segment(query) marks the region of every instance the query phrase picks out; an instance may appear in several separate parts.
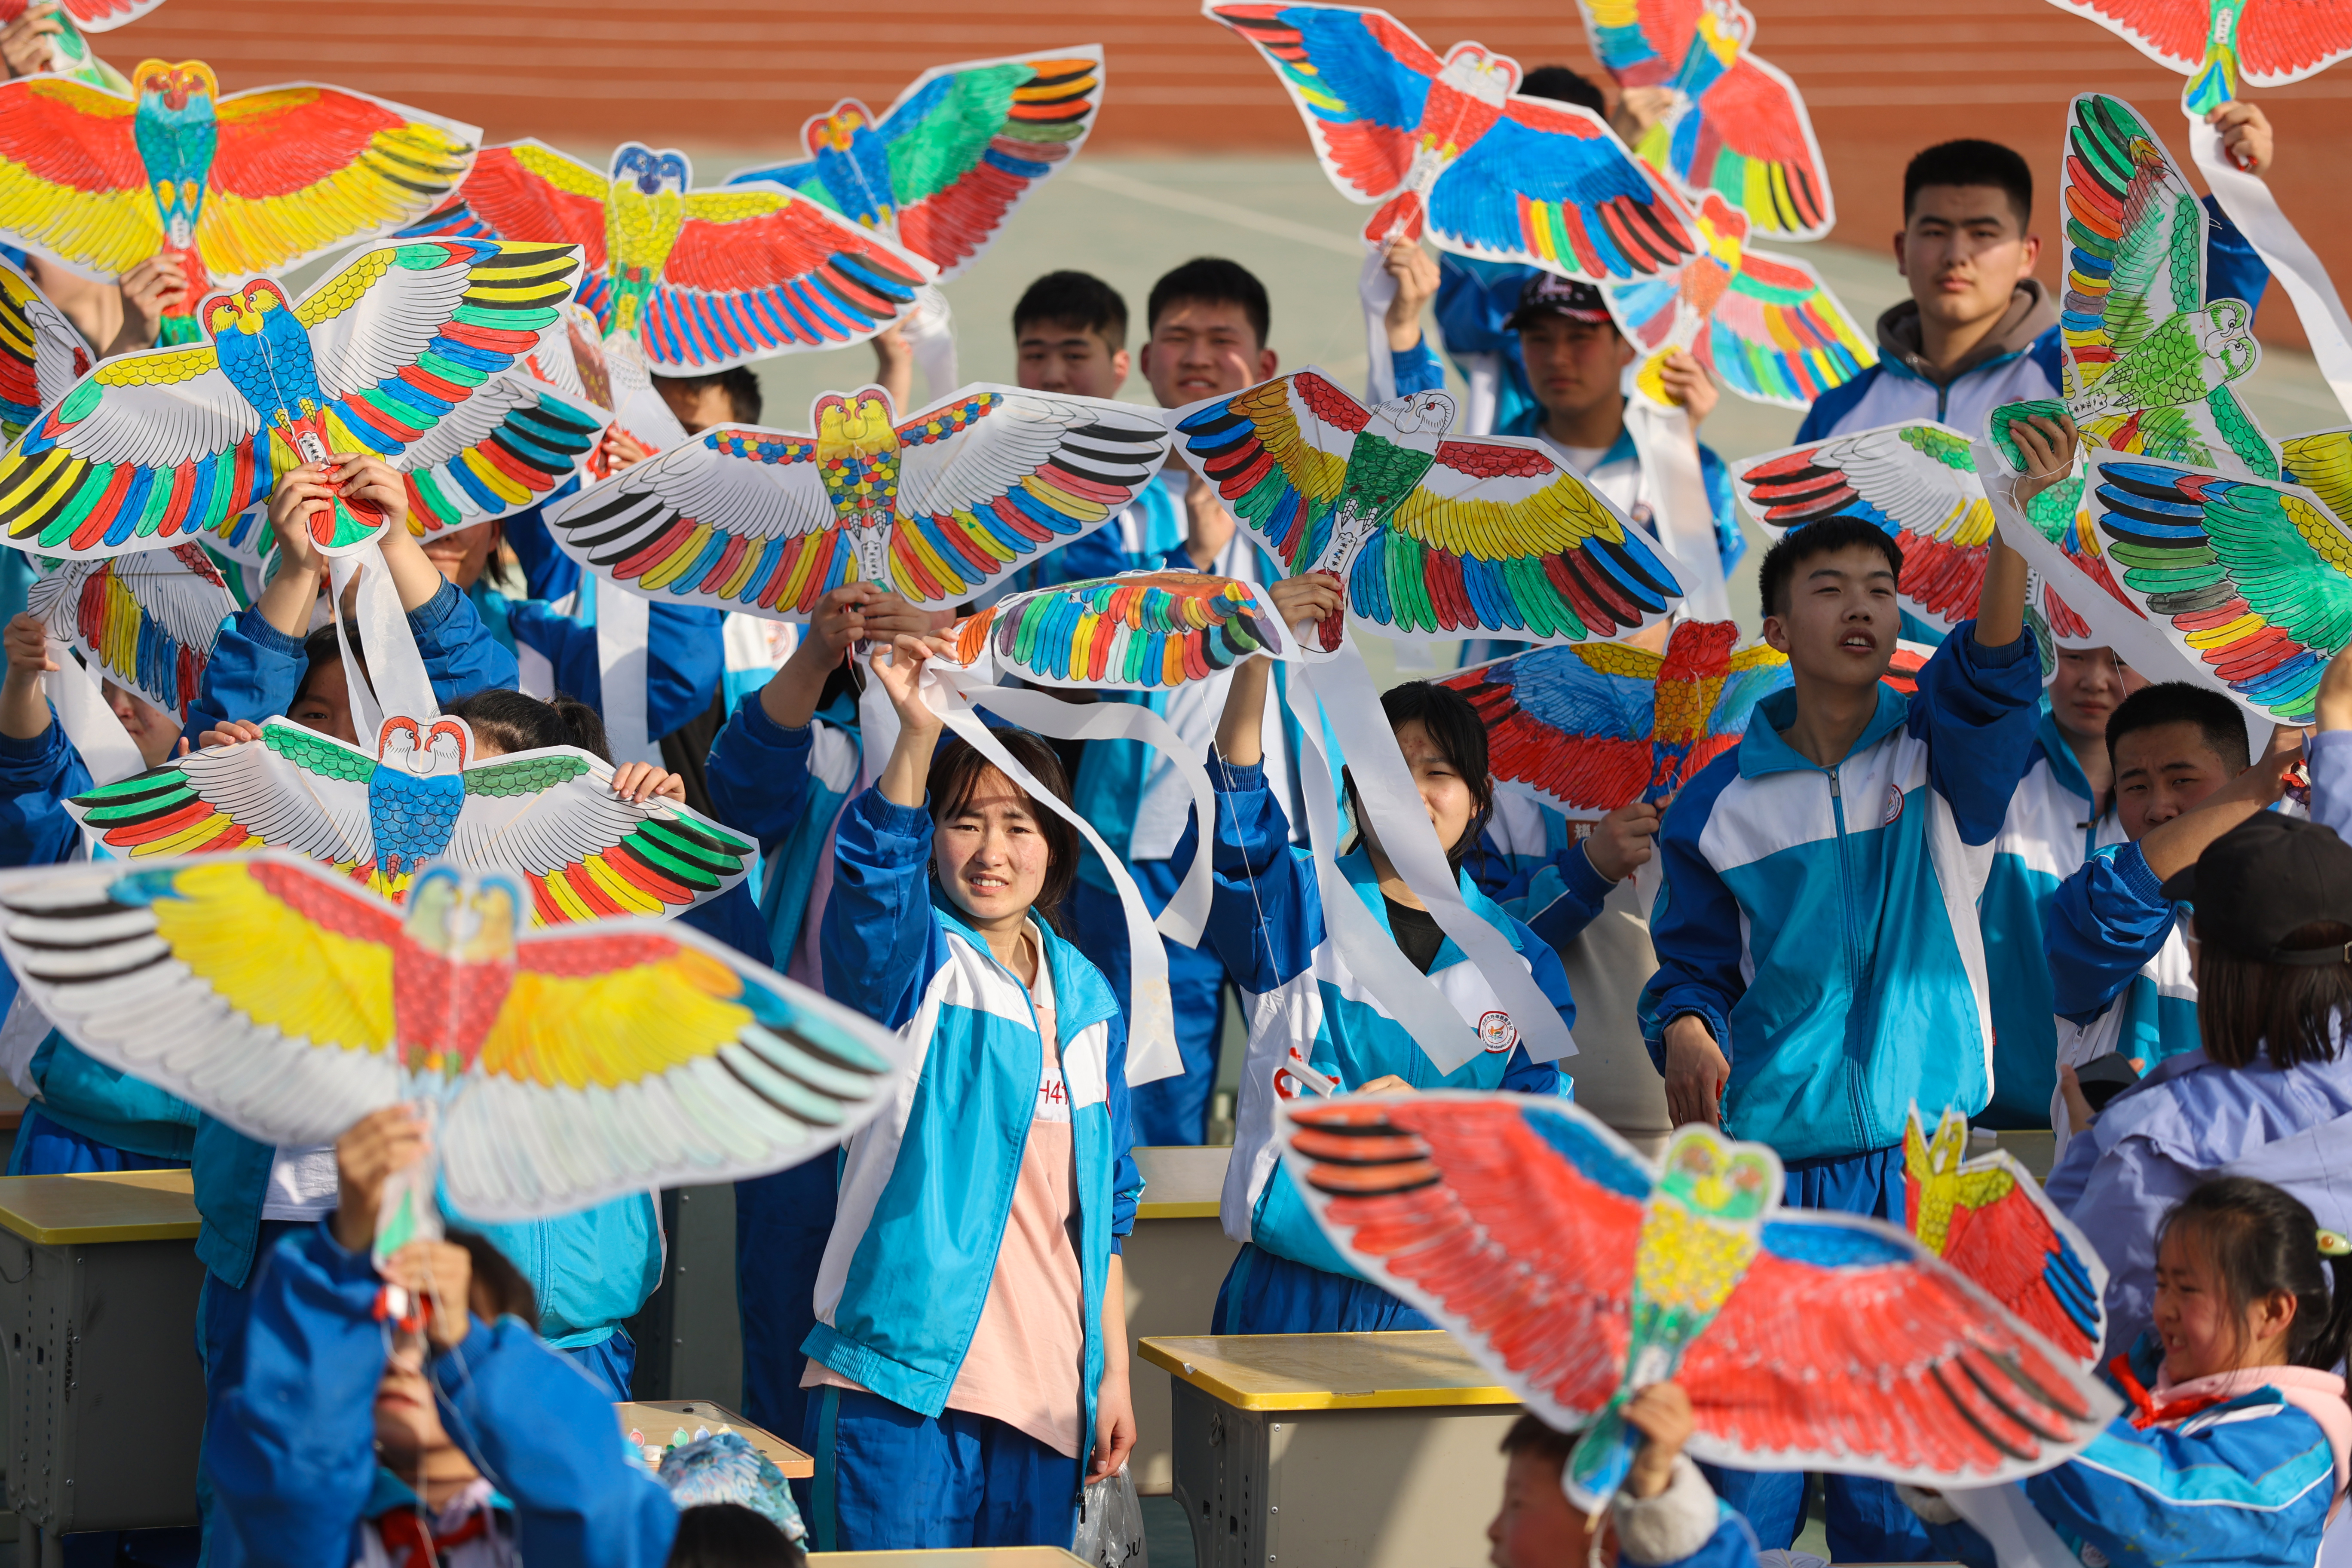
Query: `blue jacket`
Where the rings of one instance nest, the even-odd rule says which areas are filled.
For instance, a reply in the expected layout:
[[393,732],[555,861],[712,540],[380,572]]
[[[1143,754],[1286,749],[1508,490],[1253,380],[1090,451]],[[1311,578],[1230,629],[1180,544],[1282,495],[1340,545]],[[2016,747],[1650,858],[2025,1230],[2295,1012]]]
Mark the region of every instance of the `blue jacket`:
[[[322,1224],[282,1237],[257,1279],[247,1326],[214,1374],[222,1387],[205,1436],[205,1463],[220,1513],[256,1567],[319,1568],[362,1561],[370,1520],[399,1503],[404,1491],[379,1468],[373,1449],[375,1394],[385,1366],[384,1332],[373,1313],[380,1284],[367,1255],[342,1249]],[[431,1363],[446,1431],[503,1496],[521,1563],[568,1568],[661,1568],[677,1531],[677,1510],[663,1486],[629,1461],[610,1405],[597,1388],[512,1317],[490,1324],[475,1318],[466,1340]]]
[[1793,689],[1766,697],[1738,745],[1686,784],[1666,814],[1660,837],[1664,884],[1650,920],[1660,967],[1643,995],[1644,1039],[1663,1071],[1664,1027],[1683,1014],[1700,1016],[1730,1064],[1725,1125],[1735,1137],[1769,1142],[1786,1159],[1840,1158],[1895,1146],[1911,1104],[1981,1110],[1991,1090],[1990,1017],[1975,908],[1995,837],[2030,749],[2041,685],[2030,634],[1997,649],[1976,646],[1970,622],[1922,668],[1916,700],[1881,687],[1874,716],[1838,767],[1824,770],[1799,753],[1780,734],[1797,718]]
[[1601,913],[1605,900],[1615,885],[1594,869],[1583,842],[1573,835],[1565,817],[1552,808],[1528,803],[1545,834],[1541,847],[1504,846],[1498,820],[1481,835],[1480,852],[1468,857],[1464,868],[1482,891],[1557,952],[1576,939]]
[[[1236,1110],[1236,1137],[1221,1199],[1221,1220],[1228,1236],[1329,1273],[1361,1278],[1323,1236],[1290,1181],[1276,1177],[1276,1076],[1297,1047],[1315,1070],[1338,1080],[1343,1091],[1391,1073],[1416,1087],[1560,1093],[1563,1077],[1557,1064],[1531,1062],[1490,983],[1448,938],[1428,975],[1465,1020],[1499,1016],[1508,1043],[1443,1075],[1406,1029],[1381,1012],[1345,963],[1328,933],[1312,852],[1291,845],[1287,820],[1257,766],[1231,766],[1213,758],[1209,771],[1218,803],[1212,908],[1204,936],[1241,986],[1255,997]],[[1463,876],[1460,888],[1470,908],[1506,934],[1564,1021],[1573,1026],[1575,1005],[1557,954]],[[1339,861],[1339,869],[1386,931],[1390,920],[1368,852],[1360,849]],[[1170,864],[1180,875],[1189,868],[1198,846],[1196,824],[1188,829]]]
[[855,702],[840,703],[824,717],[799,729],[785,729],[768,716],[755,690],[740,700],[713,743],[706,775],[716,816],[722,823],[758,840],[761,857],[760,910],[766,939],[765,961],[781,973],[788,968],[806,926],[816,872],[842,805],[856,786],[861,763]]
[[2060,1059],[2074,1066],[2116,1050],[2148,1065],[2200,1047],[2196,992],[2183,926],[2187,907],[2162,899],[2158,880],[2137,844],[2102,847],[2059,886],[2050,906],[2045,940]]
[[[834,891],[822,918],[826,993],[903,1034],[916,1047],[895,1105],[846,1145],[836,1220],[818,1279],[816,1326],[803,1347],[811,1356],[898,1405],[929,1417],[943,1410],[987,1298],[1036,1104],[1045,1051],[1027,991],[932,887],[932,822],[926,808],[898,806],[870,787],[850,802],[837,826]],[[1084,1332],[1084,1454],[1089,1450],[1104,1356],[1101,1311],[1110,1258],[1131,1229],[1141,1180],[1132,1158],[1123,1018],[1108,984],[1073,945],[1044,930],[1044,955],[1054,994],[1057,1052],[1072,1115]]]

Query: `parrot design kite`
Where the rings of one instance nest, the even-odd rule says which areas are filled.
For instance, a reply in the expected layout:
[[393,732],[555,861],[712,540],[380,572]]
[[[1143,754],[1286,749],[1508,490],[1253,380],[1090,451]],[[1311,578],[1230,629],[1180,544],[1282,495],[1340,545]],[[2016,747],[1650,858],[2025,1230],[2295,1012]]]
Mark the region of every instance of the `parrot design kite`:
[[1754,16],[1738,0],[1580,0],[1591,48],[1621,89],[1660,87],[1672,90],[1674,102],[1633,150],[1646,164],[1671,176],[1696,201],[1711,192],[1739,210],[1757,231],[1786,239],[1818,239],[1828,233],[1835,220],[1826,166],[1801,96],[1788,76],[1748,51],[1757,28]]
[[610,765],[575,747],[545,748],[476,761],[473,731],[461,719],[386,718],[374,753],[279,719],[269,720],[258,740],[190,752],[148,772],[68,800],[68,811],[118,856],[135,864],[151,857],[224,854],[268,847],[301,855],[397,901],[425,863],[443,855],[466,867],[503,867],[526,878],[532,922],[542,925],[677,913],[717,897],[745,876],[757,847],[683,807],[655,799],[639,805],[612,794]]
[[50,637],[75,648],[110,680],[185,723],[223,623],[238,608],[220,572],[198,544],[183,544],[114,557],[62,562],[28,589],[26,610],[44,622]]
[[[557,245],[436,239],[365,252],[293,305],[278,281],[261,278],[205,300],[201,312],[212,344],[121,355],[101,363],[23,432],[0,460],[0,525],[9,544],[56,555],[93,556],[140,551],[211,534],[242,552],[263,530],[260,508],[284,471],[334,453],[376,453],[404,472],[410,509],[434,518],[491,514],[530,504],[566,479],[610,416],[509,368],[562,334],[560,310],[580,266],[576,250]],[[331,555],[368,546],[384,522],[373,504],[347,496],[310,520],[317,545]]]
[[2284,86],[2308,78],[2352,53],[2352,15],[2336,5],[2299,4],[2293,0],[2053,0],[2063,8],[2093,20],[2130,43],[2157,63],[2189,78],[2182,95],[2183,108],[2196,119],[2236,97],[2239,79],[2262,88]]
[[1999,1149],[1969,1158],[1968,1118],[1952,1110],[1944,1111],[1932,1140],[1927,1137],[1916,1105],[1909,1111],[1905,1138],[1906,1226],[1918,1241],[2084,1369],[2095,1371],[2105,1328],[2104,1296],[2108,1273],[2098,1255],[2073,1223],[2062,1215],[2012,1154]]
[[1162,468],[1170,437],[1159,413],[1119,403],[979,384],[901,421],[880,386],[818,397],[812,410],[813,435],[722,426],[558,503],[545,514],[556,542],[587,570],[646,597],[709,605],[772,619],[805,620],[823,594],[847,582],[874,582],[921,605],[948,606],[965,601],[1031,562],[1113,519]]
[[[1316,368],[1181,408],[1172,419],[1184,461],[1214,486],[1237,518],[1292,577],[1317,571],[1339,577],[1349,612],[1380,632],[1455,637],[1488,634],[1554,641],[1612,640],[1663,618],[1682,590],[1664,556],[1602,496],[1536,442],[1505,437],[1448,438],[1455,406],[1445,393],[1421,393],[1365,408]],[[1318,652],[1338,649],[1344,623],[1336,614],[1320,626]]]
[[[134,70],[129,95],[46,75],[0,83],[0,236],[84,276],[112,281],[160,251],[184,271],[190,304],[206,298],[213,279],[276,272],[333,247],[385,232],[421,216],[457,187],[472,164],[480,134],[475,128],[365,95],[315,84],[274,87],[222,96],[208,65],[147,60]],[[162,342],[170,345],[202,342],[198,319],[192,315],[164,318]]]
[[987,658],[997,670],[1038,684],[1159,690],[1212,676],[1255,654],[1283,657],[1289,640],[1273,606],[1255,584],[1200,574],[1165,571],[1135,573],[1012,595],[964,619],[953,628],[957,661],[969,667]]
[[1327,174],[1348,199],[1378,207],[1363,231],[1368,243],[1426,237],[1441,249],[1484,259],[1524,263],[1591,281],[1646,278],[1671,270],[1697,247],[1681,206],[1656,176],[1630,155],[1600,118],[1580,107],[1518,95],[1519,65],[1475,43],[1457,43],[1443,58],[1386,11],[1331,5],[1206,2],[1203,13],[1249,39],[1276,70],[1298,110]]
[[805,121],[800,135],[806,159],[739,170],[729,184],[761,183],[788,187],[891,239],[907,251],[935,264],[942,284],[961,274],[992,241],[1017,205],[1081,150],[1101,101],[1104,68],[1101,46],[1079,46],[1033,56],[970,61],[927,69],[879,116],[853,98]]
[[56,405],[97,362],[77,326],[21,272],[0,260],[0,439],[13,441],[47,408]]
[[511,874],[432,865],[418,877],[404,910],[315,864],[268,852],[125,867],[113,861],[47,867],[0,875],[0,951],[49,1020],[92,1058],[159,1086],[266,1145],[329,1143],[363,1116],[404,1100],[426,1100],[436,1121],[430,1154],[457,1208],[488,1222],[548,1217],[653,1187],[730,1181],[771,1173],[833,1150],[891,1100],[902,1050],[893,1035],[673,921],[609,920],[574,930],[528,931],[529,895]]
[[1654,1168],[1580,1107],[1528,1097],[1440,1091],[1285,1107],[1285,1165],[1327,1236],[1366,1277],[1423,1310],[1551,1426],[1585,1432],[1564,1468],[1562,1486],[1580,1511],[1598,1511],[1618,1489],[1639,1440],[1618,1414],[1635,1391],[1672,1378],[1695,1406],[1694,1458],[1746,1468],[1843,1470],[1929,1487],[1992,1485],[2062,1463],[2099,1434],[2120,1403],[2040,1334],[1903,1231],[1869,1218],[1779,1206],[1785,1173],[1768,1146],[1733,1142],[1703,1124],[1679,1128]]

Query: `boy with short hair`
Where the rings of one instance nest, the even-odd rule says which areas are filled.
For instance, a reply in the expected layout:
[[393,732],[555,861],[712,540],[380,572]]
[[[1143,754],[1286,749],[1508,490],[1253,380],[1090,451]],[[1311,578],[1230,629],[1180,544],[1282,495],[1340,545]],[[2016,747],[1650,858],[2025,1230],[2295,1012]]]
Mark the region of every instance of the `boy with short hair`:
[[[1643,1387],[1624,1407],[1624,1418],[1644,1439],[1611,1508],[1600,1561],[1661,1568],[1746,1568],[1758,1561],[1755,1538],[1740,1516],[1715,1497],[1699,1468],[1681,1451],[1696,1426],[1689,1396],[1671,1381]],[[1493,1568],[1584,1568],[1594,1557],[1591,1521],[1577,1512],[1562,1490],[1560,1477],[1578,1436],[1555,1430],[1532,1415],[1522,1415],[1508,1430],[1500,1447],[1508,1459],[1501,1506],[1487,1529]]]

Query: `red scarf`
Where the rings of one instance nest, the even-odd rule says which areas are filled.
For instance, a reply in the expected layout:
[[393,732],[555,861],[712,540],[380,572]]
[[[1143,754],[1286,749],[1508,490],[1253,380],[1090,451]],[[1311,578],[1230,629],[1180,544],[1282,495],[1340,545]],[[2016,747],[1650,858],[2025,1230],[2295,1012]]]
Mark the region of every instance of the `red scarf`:
[[2108,1369],[2136,1409],[2130,1423],[2138,1431],[2179,1421],[2235,1398],[2235,1394],[2208,1394],[2158,1404],[2152,1393],[2138,1381],[2130,1370],[2127,1357],[2119,1355],[2112,1361]]
[[473,1509],[455,1530],[446,1534],[428,1533],[423,1515],[411,1509],[394,1509],[378,1517],[375,1522],[387,1554],[399,1568],[425,1568],[440,1561],[448,1550],[487,1533],[492,1510],[485,1506]]

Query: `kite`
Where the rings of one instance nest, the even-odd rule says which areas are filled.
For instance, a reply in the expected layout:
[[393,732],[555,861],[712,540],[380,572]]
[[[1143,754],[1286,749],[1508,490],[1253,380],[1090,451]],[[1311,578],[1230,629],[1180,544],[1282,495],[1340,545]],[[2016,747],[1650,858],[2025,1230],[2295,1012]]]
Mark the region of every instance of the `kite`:
[[1276,70],[1297,108],[1327,174],[1348,199],[1378,207],[1363,231],[1369,244],[1426,237],[1441,249],[1473,258],[1528,264],[1591,281],[1645,278],[1669,271],[1697,248],[1685,216],[1665,186],[1626,151],[1599,117],[1578,106],[1518,95],[1518,63],[1475,43],[1457,43],[1442,59],[1408,28],[1382,10],[1317,4],[1232,4],[1208,0],[1203,13],[1249,39]]
[[[0,525],[7,543],[49,554],[86,557],[134,552],[210,535],[244,559],[257,560],[265,503],[283,472],[336,453],[376,453],[404,473],[410,510],[437,520],[491,515],[532,503],[566,479],[610,416],[509,367],[561,335],[560,307],[580,267],[577,251],[562,245],[435,239],[364,252],[292,305],[279,282],[261,278],[205,300],[201,313],[212,343],[122,355],[102,363],[22,433],[0,461]],[[368,548],[385,521],[373,503],[345,497],[310,517],[315,543],[331,556]]]
[[555,504],[545,515],[558,544],[594,574],[648,599],[709,605],[779,620],[805,620],[823,594],[847,582],[871,582],[931,608],[961,604],[1045,553],[1114,519],[1162,468],[1170,437],[1159,412],[1107,401],[979,383],[902,421],[880,386],[819,396],[811,412],[812,435],[724,425]]
[[[1181,453],[1290,576],[1326,572],[1341,581],[1349,613],[1382,635],[1436,637],[1495,635],[1567,642],[1618,638],[1661,619],[1683,592],[1666,556],[1601,494],[1535,441],[1503,437],[1448,438],[1455,405],[1445,393],[1421,393],[1365,408],[1316,368],[1181,408],[1172,418]],[[1315,652],[1339,648],[1343,618],[1334,615],[1320,626]]]
[[64,562],[28,587],[26,611],[45,623],[49,637],[76,649],[109,679],[185,723],[224,620],[238,608],[218,568],[196,543],[182,544],[121,556]]
[[86,341],[71,321],[19,270],[0,260],[0,439],[13,441],[47,408],[55,405],[97,362]]
[[[127,95],[132,91],[130,81],[119,70],[93,54],[84,34],[110,31],[148,14],[163,0],[62,0],[53,14],[61,29],[50,37],[51,58],[48,73]],[[29,0],[0,0],[0,28],[14,24],[29,9]]]
[[1826,166],[1799,91],[1784,72],[1748,52],[1757,22],[1739,0],[1579,0],[1593,52],[1622,89],[1662,87],[1672,90],[1675,101],[1633,150],[1646,164],[1674,178],[1696,201],[1711,192],[1742,212],[1756,230],[1787,239],[1817,239],[1827,234],[1835,221]]
[[2185,111],[2198,119],[2236,96],[2239,79],[2263,89],[2282,86],[2306,79],[2352,53],[2352,13],[2335,4],[2298,4],[2291,0],[2053,0],[2063,8],[2098,23],[2165,68],[2190,78],[2181,95]]
[[2077,1227],[2060,1213],[2012,1154],[1998,1149],[1970,1158],[1967,1117],[1948,1108],[1931,1141],[1926,1134],[1916,1105],[1909,1111],[1905,1138],[1906,1227],[1927,1247],[2088,1372],[2096,1370],[2105,1325],[2105,1266]]
[[[117,92],[53,75],[0,83],[0,235],[86,277],[110,282],[160,252],[184,270],[191,309],[210,292],[213,279],[273,273],[351,241],[371,237],[422,216],[466,178],[480,138],[475,128],[363,94],[304,83],[223,95],[208,65],[147,60],[131,73],[132,92]],[[163,319],[163,344],[201,342],[198,318],[192,314]]]
[[987,661],[992,669],[1034,684],[1161,690],[1213,676],[1257,653],[1282,658],[1290,640],[1269,600],[1256,584],[1200,574],[1167,571],[1137,573],[1013,595],[956,624],[956,660],[970,668]]
[[141,774],[68,800],[68,812],[122,860],[229,853],[269,847],[301,855],[397,902],[425,863],[442,856],[467,868],[504,868],[524,878],[535,925],[675,914],[716,898],[746,875],[757,847],[686,808],[656,798],[640,805],[614,795],[610,764],[576,747],[544,748],[478,760],[472,731],[461,719],[386,718],[374,753],[278,718],[265,722],[260,739],[189,752]]
[[423,1192],[437,1166],[456,1208],[488,1222],[548,1217],[651,1188],[752,1178],[829,1152],[855,1132],[897,1094],[901,1048],[892,1034],[677,922],[624,919],[553,931],[525,930],[529,897],[513,875],[431,865],[417,879],[404,910],[310,862],[268,852],[125,866],[111,861],[48,867],[0,875],[0,948],[27,994],[68,1038],[95,1058],[159,1086],[268,1146],[330,1143],[363,1116],[403,1101],[425,1101],[435,1121]]
[[1101,102],[1104,70],[1101,46],[1080,46],[1034,56],[968,61],[925,70],[878,118],[860,100],[845,99],[804,123],[800,133],[806,159],[740,170],[728,182],[782,185],[887,237],[908,252],[935,264],[941,284],[962,273],[995,237],[1016,206],[1079,152]]
[[1619,1412],[1639,1388],[1671,1378],[1689,1395],[1696,1418],[1693,1458],[1748,1469],[1841,1471],[1933,1487],[1993,1485],[2066,1461],[2102,1431],[2120,1403],[2066,1355],[1906,1233],[1872,1218],[1780,1207],[1784,1171],[1769,1146],[1732,1142],[1704,1124],[1679,1128],[1655,1167],[1578,1106],[1506,1094],[1426,1093],[1286,1106],[1284,1163],[1326,1234],[1363,1275],[1426,1311],[1550,1426],[1585,1432],[1563,1468],[1562,1486],[1580,1510],[1598,1511],[1619,1488],[1639,1440]]

